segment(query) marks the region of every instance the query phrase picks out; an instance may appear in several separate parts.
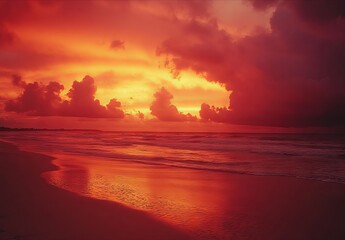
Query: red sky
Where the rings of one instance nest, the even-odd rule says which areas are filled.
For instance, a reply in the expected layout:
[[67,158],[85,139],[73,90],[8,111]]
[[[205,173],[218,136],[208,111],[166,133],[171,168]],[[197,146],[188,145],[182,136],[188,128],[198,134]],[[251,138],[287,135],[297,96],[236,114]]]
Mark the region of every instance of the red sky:
[[219,0],[147,0],[143,1],[129,0],[62,1],[56,0],[0,0],[0,124],[11,127],[92,128],[108,130],[217,131],[268,130],[323,127],[331,128],[342,127],[345,123],[345,72],[343,67],[345,60],[345,7],[342,0],[334,0],[331,5],[327,0],[306,1],[248,0],[223,1]]

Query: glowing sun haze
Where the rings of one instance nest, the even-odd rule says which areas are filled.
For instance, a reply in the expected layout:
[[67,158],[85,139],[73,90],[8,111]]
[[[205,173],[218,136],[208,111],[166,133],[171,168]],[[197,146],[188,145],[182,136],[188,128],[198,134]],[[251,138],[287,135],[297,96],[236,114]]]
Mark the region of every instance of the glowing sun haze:
[[63,1],[55,0],[0,0],[0,101],[1,125],[12,127],[83,128],[113,130],[172,130],[201,131],[242,129],[232,124],[272,127],[298,127],[343,126],[345,121],[345,88],[344,77],[345,35],[344,4],[339,0],[335,0],[332,6],[326,1],[318,0],[312,3],[308,1],[242,0],[227,1],[197,0],[142,1],[128,0]]

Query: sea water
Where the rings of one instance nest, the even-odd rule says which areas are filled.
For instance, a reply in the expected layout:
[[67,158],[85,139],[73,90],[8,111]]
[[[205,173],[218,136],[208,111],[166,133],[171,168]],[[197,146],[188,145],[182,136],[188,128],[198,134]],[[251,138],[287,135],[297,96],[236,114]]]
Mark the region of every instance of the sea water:
[[345,183],[345,135],[309,134],[281,134],[273,133],[269,134],[229,133],[168,133],[146,132],[113,132],[91,131],[7,131],[0,133],[0,139],[10,141],[40,152],[48,153],[95,156],[108,159],[110,161],[121,161],[134,162],[152,165],[162,165],[179,168],[185,168],[212,171],[220,171],[243,174],[288,176],[302,178],[341,183]]

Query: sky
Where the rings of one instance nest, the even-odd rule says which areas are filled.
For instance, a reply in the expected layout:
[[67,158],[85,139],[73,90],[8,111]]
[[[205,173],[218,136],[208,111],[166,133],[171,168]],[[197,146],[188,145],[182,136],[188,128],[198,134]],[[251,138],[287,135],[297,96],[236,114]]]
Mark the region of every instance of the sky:
[[184,131],[275,131],[296,129],[341,128],[345,125],[345,15],[345,3],[341,0],[328,1],[324,0],[307,1],[281,0],[94,0],[87,1],[34,0],[0,0],[0,125],[10,127],[57,128],[88,128],[104,130]]

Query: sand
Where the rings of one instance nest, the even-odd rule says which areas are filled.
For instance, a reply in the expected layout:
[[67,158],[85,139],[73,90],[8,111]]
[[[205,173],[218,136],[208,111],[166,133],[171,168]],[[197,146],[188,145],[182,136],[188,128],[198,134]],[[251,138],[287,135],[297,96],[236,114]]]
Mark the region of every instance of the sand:
[[149,215],[141,211],[134,210],[113,202],[92,199],[80,196],[57,188],[48,184],[39,176],[42,172],[57,169],[51,162],[52,158],[44,155],[20,151],[15,146],[5,143],[0,143],[0,189],[1,193],[0,202],[0,239],[188,239],[186,234],[172,227],[153,218]]
[[[120,163],[105,163],[74,159],[74,171],[58,171],[56,176],[63,175],[62,179],[80,179],[75,188],[89,191],[93,184],[93,174],[119,171],[116,175],[118,182],[129,187],[145,196],[149,196],[148,201],[151,205],[147,212],[132,209],[141,207],[130,203],[128,199],[117,196],[119,201],[134,207],[128,207],[113,201],[107,201],[84,197],[49,185],[39,176],[43,172],[58,168],[51,163],[52,158],[45,155],[20,151],[12,145],[1,143],[0,148],[1,153],[0,168],[0,185],[2,194],[0,200],[0,239],[9,235],[9,239],[186,239],[190,237],[198,239],[251,239],[274,240],[278,239],[309,240],[327,239],[334,240],[345,240],[345,185],[318,181],[276,176],[256,176],[155,166]],[[167,220],[173,219],[175,215],[181,217],[167,225]],[[162,218],[155,218],[155,212],[163,212]],[[188,227],[184,230],[175,222],[181,222]],[[55,160],[55,164],[63,165],[63,161]],[[167,209],[164,203],[164,198],[169,204]]]

